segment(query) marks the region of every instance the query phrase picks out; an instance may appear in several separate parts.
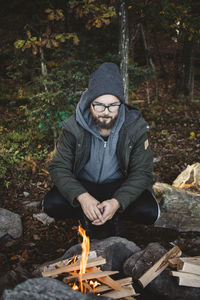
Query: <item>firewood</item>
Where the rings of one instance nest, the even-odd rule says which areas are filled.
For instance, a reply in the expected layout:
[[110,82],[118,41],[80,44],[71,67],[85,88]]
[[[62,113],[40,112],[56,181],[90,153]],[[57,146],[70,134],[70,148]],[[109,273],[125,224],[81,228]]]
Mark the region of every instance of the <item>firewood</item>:
[[[122,286],[110,277],[108,276],[104,276],[106,277],[102,277],[96,278],[96,279],[105,284],[109,286],[113,289],[116,290],[120,290],[121,287]],[[87,272],[103,272],[96,267],[94,267],[92,268],[87,269]]]
[[[117,283],[121,286],[123,286],[130,285],[132,282],[132,277],[126,277],[128,278],[124,278],[119,280],[114,281]],[[95,288],[95,293],[99,293],[107,291],[112,289],[113,288],[107,285],[102,285]]]
[[165,269],[166,269],[169,264],[169,259],[171,259],[180,256],[182,252],[178,246],[175,246],[162,257],[148,270],[138,279],[139,283],[144,287],[145,287],[154,279]]
[[[80,270],[80,261],[77,261],[73,264],[61,267],[57,269],[52,270],[44,272],[42,272],[42,276],[45,277],[49,277],[64,273],[67,273],[75,271]],[[106,261],[103,257],[99,256],[101,257],[94,258],[87,261],[87,265],[86,266],[87,268],[104,264],[106,263]]]
[[[103,277],[110,275],[116,274],[120,272],[118,271],[101,271],[97,272],[90,273],[89,272],[82,274],[81,279],[82,280],[88,280],[92,279],[96,278],[95,279]],[[75,274],[74,274],[71,276],[66,277],[65,280],[71,281],[71,280],[75,278],[79,278],[79,273]]]
[[184,272],[171,271],[170,274],[174,276],[179,278],[178,279],[179,285],[192,287],[196,287],[200,288],[200,275],[193,274]]
[[173,258],[168,260],[169,264],[170,267],[173,268],[177,268],[177,266],[181,263],[181,259],[177,257]]
[[199,256],[197,257],[192,257],[182,258],[180,259],[180,263],[178,264],[177,269],[179,271],[188,272],[186,273],[191,273],[195,274],[200,275],[200,258]]
[[138,295],[135,292],[134,287],[133,289],[132,285],[127,285],[129,286],[120,287],[122,288],[118,291],[111,291],[104,294],[103,295],[103,296],[108,297],[115,299],[118,299],[134,295]]
[[[54,262],[53,262],[50,264],[46,264],[40,267],[40,273],[45,272],[59,268],[63,266],[69,265],[73,260],[74,262],[74,258],[75,259],[79,260],[81,257],[81,255],[73,255],[75,256],[65,259],[61,260]],[[94,251],[90,251],[88,255],[88,260],[92,259],[97,257],[97,254],[95,250]]]

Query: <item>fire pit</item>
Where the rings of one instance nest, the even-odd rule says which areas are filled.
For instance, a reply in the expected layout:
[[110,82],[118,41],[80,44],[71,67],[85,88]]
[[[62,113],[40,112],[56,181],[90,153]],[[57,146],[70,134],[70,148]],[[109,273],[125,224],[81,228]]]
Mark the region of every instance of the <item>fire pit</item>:
[[[86,234],[85,230],[79,226],[79,232],[83,239],[83,241],[81,245],[82,249],[82,254],[79,256],[77,255],[71,258],[63,260],[53,264],[41,268],[41,272],[43,277],[50,277],[55,278],[59,276],[62,281],[72,287],[72,289],[79,291],[83,293],[87,293],[94,294],[100,296],[104,296],[116,299],[119,299],[132,296],[137,296],[136,292],[132,286],[132,278],[130,277],[125,278],[117,280],[112,279],[110,276],[119,273],[118,271],[102,271],[100,268],[101,265],[106,264],[106,260],[100,256],[98,258],[95,251],[90,251],[90,242],[89,238]],[[133,297],[128,299],[134,299]]]

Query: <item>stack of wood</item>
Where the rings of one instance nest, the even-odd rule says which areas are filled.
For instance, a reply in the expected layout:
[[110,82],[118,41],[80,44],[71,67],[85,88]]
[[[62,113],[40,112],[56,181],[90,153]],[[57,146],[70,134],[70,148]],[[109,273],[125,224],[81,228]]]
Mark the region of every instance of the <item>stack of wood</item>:
[[171,266],[176,268],[177,270],[178,271],[173,271],[172,270],[171,275],[178,277],[178,281],[179,285],[183,286],[194,287],[200,288],[200,256],[197,256],[193,257],[182,257],[170,260],[170,264]]
[[[125,278],[118,280],[114,280],[109,276],[120,272],[116,271],[102,271],[98,266],[106,264],[106,260],[102,257],[96,257],[90,253],[86,266],[86,272],[80,276],[79,272],[80,270],[80,256],[74,263],[72,258],[63,260],[46,266],[41,268],[40,270],[43,277],[56,277],[65,274],[63,278],[63,282],[68,284],[78,282],[81,278],[81,282],[86,292],[101,296],[109,297],[115,299],[136,299],[130,296],[137,296],[137,295],[132,285],[132,278],[130,277]],[[94,288],[89,285],[90,280],[95,280],[102,284]]]
[[145,287],[154,279],[165,270],[169,266],[177,271],[169,271],[172,276],[178,277],[178,281],[179,285],[183,286],[194,287],[200,287],[200,256],[190,257],[180,257],[182,253],[179,247],[175,246],[162,257],[149,269],[138,279],[140,284]]

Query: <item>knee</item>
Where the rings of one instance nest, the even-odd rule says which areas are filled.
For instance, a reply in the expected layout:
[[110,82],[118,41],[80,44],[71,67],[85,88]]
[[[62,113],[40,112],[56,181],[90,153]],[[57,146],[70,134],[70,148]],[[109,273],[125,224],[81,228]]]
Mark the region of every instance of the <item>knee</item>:
[[65,217],[66,211],[66,207],[65,200],[60,193],[53,189],[51,190],[50,190],[44,198],[43,200],[42,207],[44,212],[51,217],[58,219]]
[[155,197],[150,191],[146,190],[145,190],[139,198],[131,205],[130,206],[128,210],[128,215],[134,222],[138,224],[153,225],[158,219],[160,215],[160,209],[157,201]]
[[53,197],[51,197],[48,193],[44,198],[42,204],[42,209],[45,213],[51,217],[54,217],[54,213],[52,212],[55,212],[56,208],[56,204]]

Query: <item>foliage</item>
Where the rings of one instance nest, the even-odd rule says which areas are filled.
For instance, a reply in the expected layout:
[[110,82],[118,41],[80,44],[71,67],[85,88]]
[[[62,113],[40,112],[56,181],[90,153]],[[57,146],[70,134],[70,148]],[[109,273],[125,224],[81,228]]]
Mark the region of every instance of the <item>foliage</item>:
[[[45,47],[46,48],[54,48],[59,46],[59,42],[63,43],[67,40],[72,39],[74,44],[76,45],[80,42],[76,33],[73,33],[57,32],[58,28],[55,28],[55,22],[64,21],[65,17],[64,18],[63,10],[59,9],[55,9],[55,10],[48,8],[44,11],[47,15],[45,20],[40,20],[41,24],[41,30],[43,29],[43,33],[42,31],[38,36],[32,36],[32,34],[30,30],[26,30],[26,39],[24,40],[17,40],[14,44],[15,48],[20,49],[24,51],[29,48],[33,49],[32,50],[32,54],[35,55],[39,52],[41,48]],[[45,30],[44,30],[42,25],[44,24],[45,22],[46,26]],[[32,27],[30,26],[25,26],[28,27]]]
[[130,90],[134,90],[138,89],[141,84],[145,81],[147,81],[153,78],[157,75],[152,68],[143,68],[138,66],[138,64],[134,63],[136,64],[129,65],[128,72],[129,72],[130,86]]
[[4,184],[8,187],[11,181],[14,170],[18,172],[18,177],[20,173],[19,170],[21,170],[21,176],[20,176],[22,180],[25,180],[25,172],[22,172],[23,170],[30,171],[34,173],[36,170],[36,166],[43,164],[48,155],[49,149],[48,143],[44,143],[45,139],[45,136],[38,132],[34,134],[30,129],[21,129],[20,127],[12,130],[9,130],[3,126],[0,126],[0,181],[4,179]]
[[109,7],[108,1],[85,0],[83,0],[79,1],[75,0],[70,0],[69,2],[69,6],[71,10],[71,13],[74,13],[77,18],[85,18],[86,20],[86,25],[85,25],[87,29],[91,29],[93,27],[100,28],[104,25],[109,25],[111,21],[112,18],[116,16],[115,8],[111,4]]

